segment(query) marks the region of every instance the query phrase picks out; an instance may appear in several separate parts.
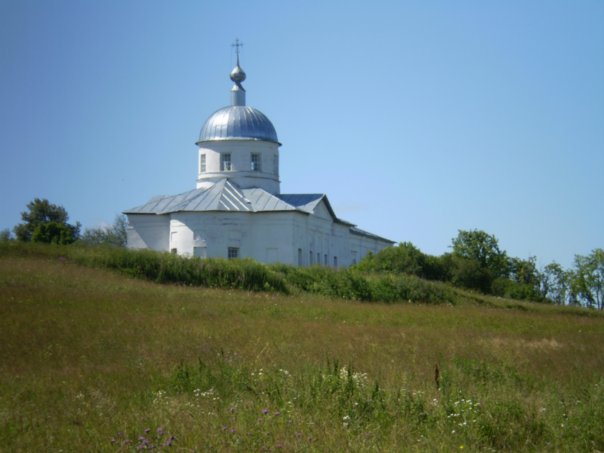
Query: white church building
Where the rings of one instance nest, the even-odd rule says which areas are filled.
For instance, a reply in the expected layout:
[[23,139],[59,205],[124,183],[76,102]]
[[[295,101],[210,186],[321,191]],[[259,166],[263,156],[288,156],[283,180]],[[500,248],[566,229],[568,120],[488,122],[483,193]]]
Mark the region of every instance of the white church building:
[[240,66],[237,54],[237,64],[229,76],[234,84],[231,90],[231,105],[220,109],[211,115],[202,127],[198,142],[196,189],[176,195],[155,197],[144,204],[124,211],[128,218],[127,247],[134,249],[148,249],[170,252],[185,256],[231,258],[249,258],[266,263],[281,263],[302,266],[319,265],[337,268],[354,264],[369,252],[377,252],[395,242],[359,229],[355,225],[337,217],[325,194],[282,194],[280,190],[279,167],[279,143],[276,131],[270,120],[259,110],[246,105],[245,90],[242,85],[246,75]]

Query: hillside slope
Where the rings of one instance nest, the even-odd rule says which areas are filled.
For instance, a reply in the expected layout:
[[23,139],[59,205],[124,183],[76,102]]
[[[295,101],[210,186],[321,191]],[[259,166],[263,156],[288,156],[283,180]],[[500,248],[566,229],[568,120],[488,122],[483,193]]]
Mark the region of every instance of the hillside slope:
[[89,268],[55,257],[0,255],[0,451],[128,451],[152,445],[168,450],[195,449],[199,451],[412,451],[465,449],[476,450],[552,450],[583,451],[604,450],[604,319],[600,316],[581,316],[567,310],[540,306],[535,309],[508,309],[471,303],[458,305],[364,304],[311,296],[288,296],[275,293],[178,287],[131,279],[109,271]]

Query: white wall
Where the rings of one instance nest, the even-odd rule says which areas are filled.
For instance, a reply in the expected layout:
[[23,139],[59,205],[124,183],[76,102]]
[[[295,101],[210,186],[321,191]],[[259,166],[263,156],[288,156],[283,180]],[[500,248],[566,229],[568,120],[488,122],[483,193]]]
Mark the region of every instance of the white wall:
[[127,240],[128,248],[138,249],[145,248],[158,251],[169,251],[169,245],[170,229],[169,220],[169,216],[162,216],[151,214],[129,214],[128,219],[129,226],[127,229]]
[[334,256],[337,260],[337,267],[347,267],[358,261],[370,251],[376,252],[390,245],[386,242],[351,233],[348,225],[334,222],[324,204],[320,203],[315,210],[318,215],[310,215],[296,211],[256,213],[219,211],[215,212],[182,212],[159,216],[151,215],[129,215],[130,227],[128,234],[128,248],[150,248],[156,250],[169,251],[175,249],[179,255],[193,256],[196,249],[204,257],[214,257],[227,258],[228,247],[238,247],[240,259],[248,257],[261,262],[277,262],[294,265],[298,265],[298,248],[302,251],[302,266],[324,264],[327,255],[327,266],[335,267]]
[[[224,178],[228,178],[244,189],[249,188],[259,187],[273,194],[280,194],[279,167],[278,163],[279,155],[279,145],[275,143],[256,140],[225,140],[221,141],[202,142],[198,151],[198,171],[197,188],[206,187],[208,183],[212,183]],[[221,171],[220,155],[224,153],[231,153],[231,171]],[[261,171],[251,171],[251,153],[258,153],[261,158]],[[206,172],[201,174],[200,162],[202,153],[206,155]]]
[[177,248],[179,254],[192,256],[194,252],[194,247],[206,247],[207,256],[227,258],[228,247],[238,247],[241,258],[250,257],[262,262],[273,262],[292,263],[292,214],[279,212],[268,213],[221,212],[204,212],[200,213],[172,213],[171,228],[171,248]]

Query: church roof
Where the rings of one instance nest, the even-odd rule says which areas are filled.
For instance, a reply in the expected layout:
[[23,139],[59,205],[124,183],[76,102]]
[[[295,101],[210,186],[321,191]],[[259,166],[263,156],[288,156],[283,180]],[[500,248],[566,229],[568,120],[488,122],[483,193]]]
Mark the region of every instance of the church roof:
[[324,194],[280,195],[274,195],[260,188],[241,189],[235,184],[226,178],[217,182],[208,188],[192,190],[181,194],[170,196],[159,196],[153,198],[144,204],[125,211],[126,214],[155,214],[159,215],[185,211],[190,212],[223,211],[251,212],[286,211],[296,210],[311,213],[314,208],[325,196]]
[[274,195],[261,188],[240,189],[237,185],[225,178],[204,189],[196,189],[176,195],[154,197],[145,204],[126,210],[123,214],[147,214],[164,215],[177,212],[214,212],[218,211],[233,212],[246,212],[253,213],[295,211],[305,214],[314,214],[316,208],[322,201],[336,222],[350,227],[351,233],[376,239],[393,242],[389,240],[367,232],[358,228],[353,224],[338,218],[332,208],[325,194],[282,194]]

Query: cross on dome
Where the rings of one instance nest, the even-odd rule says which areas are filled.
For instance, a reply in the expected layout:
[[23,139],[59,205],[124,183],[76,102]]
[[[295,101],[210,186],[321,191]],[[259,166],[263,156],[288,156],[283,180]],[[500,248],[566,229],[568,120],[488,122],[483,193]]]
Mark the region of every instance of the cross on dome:
[[233,48],[234,46],[236,50],[237,62],[237,66],[239,66],[239,49],[241,46],[242,48],[244,44],[242,42],[241,43],[237,37],[235,41],[232,45]]
[[239,48],[243,46],[243,43],[240,42],[238,38],[237,38],[232,46],[236,48],[237,59],[237,63],[235,68],[231,71],[230,75],[230,79],[242,90],[244,89],[241,84],[246,78],[246,74],[240,66],[239,59]]

